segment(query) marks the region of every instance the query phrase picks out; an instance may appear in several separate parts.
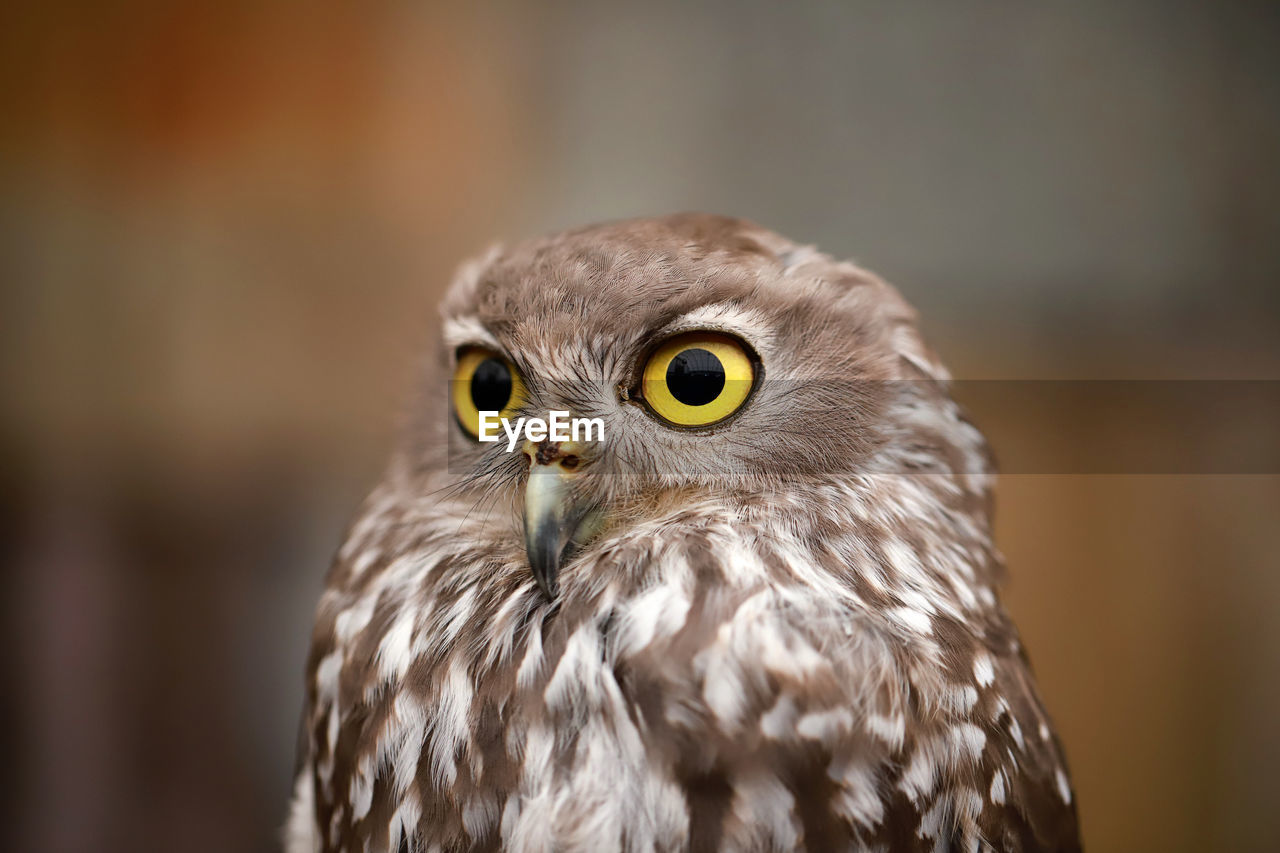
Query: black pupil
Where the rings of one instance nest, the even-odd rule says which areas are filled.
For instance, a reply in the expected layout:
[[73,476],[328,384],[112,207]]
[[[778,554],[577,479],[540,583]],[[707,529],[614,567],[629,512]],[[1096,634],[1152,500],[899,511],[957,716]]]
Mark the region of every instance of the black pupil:
[[489,358],[479,364],[473,374],[470,389],[472,401],[478,411],[502,411],[510,400],[512,389],[512,378],[508,367],[499,359]]
[[698,348],[691,348],[683,351],[674,357],[668,367],[666,377],[668,389],[674,398],[685,405],[698,406],[709,404],[719,396],[725,385],[725,371],[719,359],[711,352]]

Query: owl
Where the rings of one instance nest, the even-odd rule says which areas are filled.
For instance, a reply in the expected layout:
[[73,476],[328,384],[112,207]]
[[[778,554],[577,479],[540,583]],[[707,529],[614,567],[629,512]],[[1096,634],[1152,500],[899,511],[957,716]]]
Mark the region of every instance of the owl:
[[1075,804],[1061,748],[998,590],[1004,567],[992,539],[994,469],[984,438],[950,398],[948,373],[922,341],[914,312],[893,288],[869,272],[739,219],[684,214],[593,226],[491,251],[463,267],[442,302],[440,340],[409,405],[401,440],[335,558],[317,611],[307,667],[299,766],[285,837],[287,851],[1070,851],[1079,849]]

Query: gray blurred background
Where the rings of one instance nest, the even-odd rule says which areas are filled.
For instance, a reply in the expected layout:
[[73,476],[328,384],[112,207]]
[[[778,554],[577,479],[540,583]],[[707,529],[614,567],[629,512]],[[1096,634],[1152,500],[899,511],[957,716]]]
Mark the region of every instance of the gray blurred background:
[[[0,125],[0,219],[2,230],[0,493],[5,622],[1,847],[34,851],[273,850],[288,793],[311,612],[342,528],[379,471],[416,355],[430,343],[435,303],[457,262],[492,242],[605,218],[693,209],[742,215],[880,271],[920,307],[926,331],[960,378],[1280,379],[1280,14],[1267,3],[742,3],[545,4],[15,3],[0,14],[4,117]],[[1008,596],[1072,761],[1088,849],[1098,851],[1273,850],[1280,836],[1274,768],[1280,764],[1280,476],[1073,476],[1030,473],[1002,478],[998,534],[1012,568]],[[1053,434],[1054,421],[1036,419],[979,424],[1020,434]]]

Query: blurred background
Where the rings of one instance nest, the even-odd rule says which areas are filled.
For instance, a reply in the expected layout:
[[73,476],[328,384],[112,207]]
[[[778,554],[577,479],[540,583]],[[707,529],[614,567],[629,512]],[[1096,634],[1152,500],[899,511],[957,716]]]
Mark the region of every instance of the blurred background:
[[[490,243],[595,220],[694,209],[742,215],[880,271],[920,307],[926,331],[959,377],[970,379],[1280,379],[1280,17],[1273,4],[1132,2],[910,4],[725,2],[379,3],[52,3],[0,11],[3,117],[0,127],[0,354],[0,522],[5,610],[0,847],[36,851],[272,851],[289,791],[310,619],[331,552],[383,461],[416,355],[429,343],[436,302],[456,263]],[[1071,760],[1090,851],[1274,850],[1280,835],[1274,770],[1280,763],[1280,479],[1273,468],[1249,474],[1089,476],[1050,466],[1002,478],[998,534],[1012,571],[1007,593]],[[994,435],[1053,435],[1049,417],[974,413]],[[1226,417],[1206,441],[1231,441],[1233,421]]]

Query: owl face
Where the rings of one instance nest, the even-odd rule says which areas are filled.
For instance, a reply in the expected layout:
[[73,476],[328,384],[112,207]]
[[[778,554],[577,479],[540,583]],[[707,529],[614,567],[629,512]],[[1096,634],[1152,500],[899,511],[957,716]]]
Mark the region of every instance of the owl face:
[[[915,332],[912,312],[890,287],[867,273],[738,220],[680,216],[594,227],[492,253],[465,268],[445,299],[438,377],[426,385],[423,412],[450,411],[415,432],[435,434],[415,447],[419,463],[446,469],[461,491],[498,508],[508,504],[520,515],[529,562],[543,590],[554,596],[559,563],[611,527],[695,497],[758,494],[798,480],[826,481],[857,476],[871,454],[893,437],[891,381],[917,377],[934,366]],[[493,411],[508,419],[543,417],[556,410],[602,425],[602,436],[589,440],[479,441],[478,412]]]

